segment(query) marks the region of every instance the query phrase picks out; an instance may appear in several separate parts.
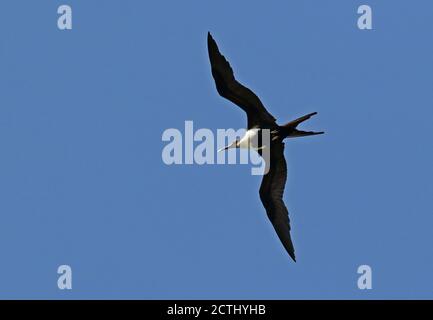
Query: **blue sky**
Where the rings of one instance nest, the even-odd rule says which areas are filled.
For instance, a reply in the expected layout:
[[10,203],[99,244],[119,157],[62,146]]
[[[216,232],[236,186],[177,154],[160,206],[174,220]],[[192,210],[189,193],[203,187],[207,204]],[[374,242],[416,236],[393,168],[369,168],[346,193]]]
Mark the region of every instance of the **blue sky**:
[[[211,4],[200,1],[8,1],[0,2],[0,253],[0,298],[52,298],[193,299],[198,298],[323,299],[433,298],[432,136],[433,132],[433,3],[429,1],[311,1],[235,2],[226,0]],[[193,119],[195,128],[243,128],[247,122],[242,110],[218,96],[211,78],[206,46],[206,31],[211,31],[241,82],[253,89],[281,123],[310,112],[320,113],[303,128],[327,131],[325,136],[291,140],[285,144],[289,175],[284,198],[289,210],[298,262],[292,264],[275,234],[257,195],[261,177],[251,175],[249,165],[190,165],[166,166],[161,160],[163,130],[170,128],[183,129],[184,121]],[[73,31],[57,30],[57,6],[68,3],[73,9]],[[72,266],[73,290],[61,292],[57,287],[57,266],[64,264]],[[373,8],[373,31],[357,29],[357,7],[365,3]],[[366,263],[373,269],[373,290],[357,289],[357,268]]]

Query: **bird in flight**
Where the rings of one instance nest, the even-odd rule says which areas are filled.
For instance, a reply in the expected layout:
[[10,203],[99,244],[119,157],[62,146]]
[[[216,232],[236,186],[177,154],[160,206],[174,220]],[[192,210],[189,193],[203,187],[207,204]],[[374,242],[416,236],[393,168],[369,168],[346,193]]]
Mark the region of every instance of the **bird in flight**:
[[[264,148],[268,148],[269,157],[259,192],[260,198],[266,211],[267,215],[284,247],[292,259],[296,262],[295,252],[290,233],[290,222],[287,209],[282,199],[287,177],[287,167],[284,155],[284,138],[311,136],[325,133],[297,130],[298,125],[314,116],[316,112],[308,114],[281,126],[276,123],[276,119],[270,114],[257,96],[251,90],[244,86],[235,79],[233,71],[229,63],[220,52],[216,43],[209,32],[207,42],[212,75],[215,81],[217,91],[222,96],[240,107],[247,115],[247,131],[242,138],[219,150],[222,151],[231,148],[251,148],[257,150],[261,156]],[[264,130],[268,130],[270,137],[266,146],[262,139],[256,139]]]

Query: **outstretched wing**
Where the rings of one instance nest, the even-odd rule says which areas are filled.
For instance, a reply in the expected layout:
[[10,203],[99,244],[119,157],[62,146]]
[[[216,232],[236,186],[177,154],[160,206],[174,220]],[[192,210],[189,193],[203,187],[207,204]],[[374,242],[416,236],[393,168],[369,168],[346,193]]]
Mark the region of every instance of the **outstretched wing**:
[[287,209],[282,199],[287,177],[287,167],[284,155],[284,143],[277,141],[271,144],[269,162],[266,166],[269,166],[269,171],[263,178],[260,189],[260,198],[266,210],[268,217],[272,224],[278,236],[284,247],[292,259],[296,261],[294,249],[290,234],[290,222]]
[[247,114],[248,120],[248,128],[262,125],[263,123],[274,124],[276,120],[266,109],[257,96],[249,89],[241,84],[235,79],[232,68],[224,56],[220,54],[217,44],[209,32],[208,34],[208,50],[211,66],[212,75],[215,81],[217,90],[220,95],[234,103],[244,110]]

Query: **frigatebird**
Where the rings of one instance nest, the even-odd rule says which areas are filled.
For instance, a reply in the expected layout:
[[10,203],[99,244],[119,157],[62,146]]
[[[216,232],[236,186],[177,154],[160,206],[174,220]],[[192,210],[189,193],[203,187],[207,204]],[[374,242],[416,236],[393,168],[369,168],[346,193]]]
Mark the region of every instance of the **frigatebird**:
[[[296,262],[295,252],[290,233],[290,222],[287,209],[282,199],[287,177],[287,167],[284,155],[284,138],[309,136],[321,134],[325,132],[315,132],[298,130],[297,125],[311,118],[316,112],[308,114],[281,126],[276,123],[276,119],[268,112],[256,94],[236,80],[232,69],[229,63],[221,53],[213,37],[208,33],[207,43],[212,75],[214,79],[218,93],[222,96],[240,107],[247,115],[247,130],[244,136],[218,151],[226,150],[230,148],[251,148],[256,150],[261,154],[263,147],[268,147],[269,156],[266,173],[263,177],[259,192],[260,198],[270,220],[281,242],[291,258]],[[269,145],[252,144],[251,141],[263,141],[263,139],[251,139],[263,132],[263,128],[270,131]]]

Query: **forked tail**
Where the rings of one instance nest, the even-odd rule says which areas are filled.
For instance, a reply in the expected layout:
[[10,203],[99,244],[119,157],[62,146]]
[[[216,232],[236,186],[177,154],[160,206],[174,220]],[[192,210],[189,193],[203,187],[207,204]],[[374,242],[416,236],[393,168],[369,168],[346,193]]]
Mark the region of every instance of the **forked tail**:
[[280,127],[284,129],[285,137],[299,137],[317,135],[322,134],[325,132],[320,132],[306,131],[298,130],[297,127],[299,124],[309,119],[313,116],[317,114],[317,112],[313,112],[313,113],[308,114],[292,121]]

